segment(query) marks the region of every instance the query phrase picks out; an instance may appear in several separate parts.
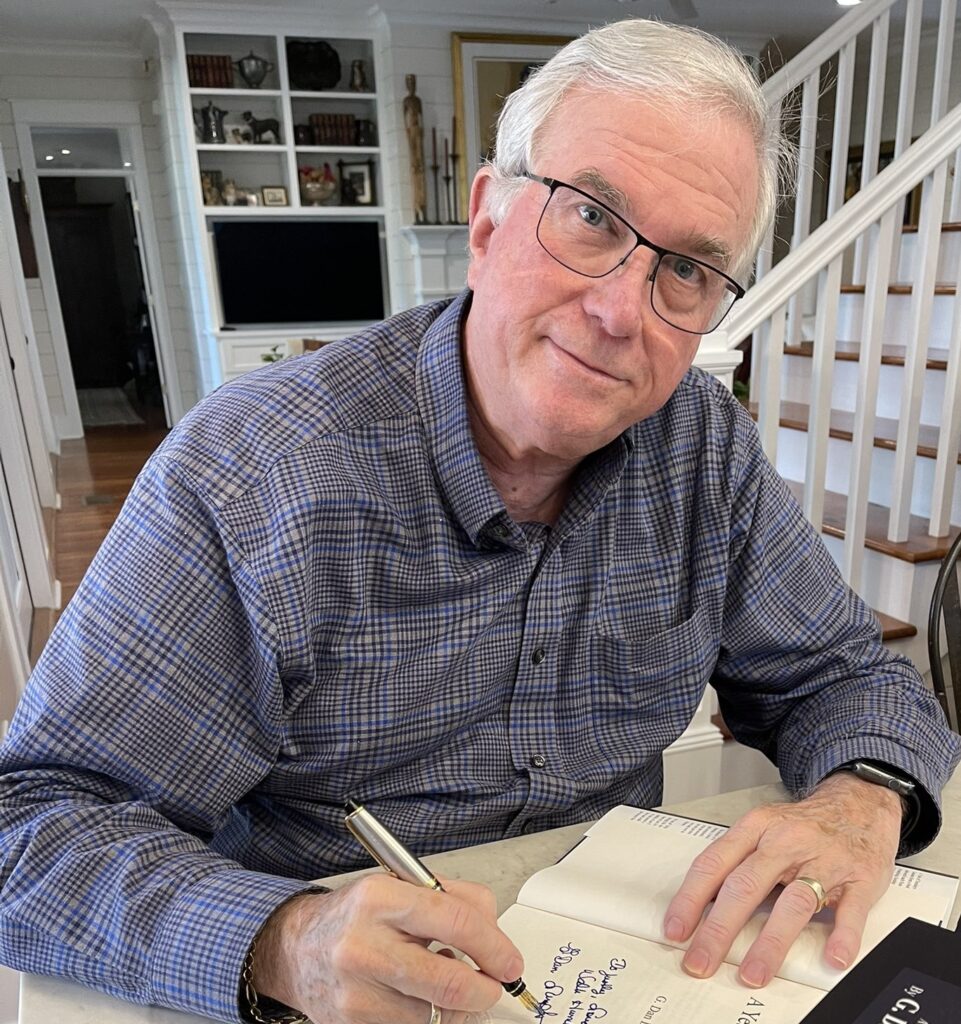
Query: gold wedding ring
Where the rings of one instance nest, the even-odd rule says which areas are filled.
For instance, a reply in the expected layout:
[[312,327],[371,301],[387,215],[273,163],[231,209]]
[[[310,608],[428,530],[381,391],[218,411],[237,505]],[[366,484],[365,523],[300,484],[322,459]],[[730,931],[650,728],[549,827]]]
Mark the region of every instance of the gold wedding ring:
[[437,1007],[431,1002],[430,1004],[431,1013],[428,1024],[441,1024],[442,1020],[442,1009]]
[[828,902],[826,893],[820,882],[815,879],[805,876],[797,876],[793,881],[801,883],[808,887],[813,893],[817,901],[817,907],[815,913],[817,913],[824,909]]

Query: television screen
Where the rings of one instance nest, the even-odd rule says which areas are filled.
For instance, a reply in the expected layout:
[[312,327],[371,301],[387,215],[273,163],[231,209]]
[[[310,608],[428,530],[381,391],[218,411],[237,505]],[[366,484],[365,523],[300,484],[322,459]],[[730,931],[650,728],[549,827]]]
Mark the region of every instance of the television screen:
[[375,221],[261,220],[217,221],[213,223],[214,249],[221,296],[223,326],[239,328],[296,325],[306,326],[331,323],[380,320],[385,314],[380,224]]

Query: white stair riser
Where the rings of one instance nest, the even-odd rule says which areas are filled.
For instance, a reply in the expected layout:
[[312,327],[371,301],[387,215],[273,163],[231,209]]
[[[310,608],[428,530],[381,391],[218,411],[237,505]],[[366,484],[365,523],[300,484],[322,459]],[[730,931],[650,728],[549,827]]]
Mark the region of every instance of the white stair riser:
[[[944,283],[957,283],[957,278],[961,253],[961,231],[942,232],[940,240],[939,259],[936,274],[936,281]],[[898,282],[909,283],[914,281],[917,267],[917,233],[909,233],[902,236],[900,256],[896,278]]]
[[[901,294],[889,294],[885,309],[883,343],[895,345],[907,345],[913,336],[911,325],[911,303],[913,296]],[[838,340],[859,342],[863,333],[862,327],[864,296],[860,294],[841,294],[839,303],[837,333]],[[928,347],[948,349],[953,313],[956,295],[934,295],[932,303]],[[806,332],[807,338],[813,336],[810,327]]]
[[[808,436],[807,432],[780,427],[778,434],[777,470],[787,480],[804,481]],[[869,501],[890,508],[892,504],[892,483],[896,452],[875,447],[872,451],[872,459],[869,492]],[[828,444],[826,490],[846,494],[848,485],[852,443],[830,437]],[[930,516],[935,459],[918,456],[916,460],[911,510],[915,514],[926,518]],[[952,523],[961,523],[961,471],[956,478],[950,519]]]
[[[782,399],[810,404],[813,359],[801,356],[786,355],[783,362],[782,379]],[[859,363],[847,360],[835,360],[833,366],[832,409],[853,412],[857,410],[857,386]],[[879,386],[875,411],[878,416],[896,420],[900,419],[900,402],[904,367],[883,364],[880,368]],[[936,426],[942,419],[945,378],[945,371],[926,369],[920,422]]]

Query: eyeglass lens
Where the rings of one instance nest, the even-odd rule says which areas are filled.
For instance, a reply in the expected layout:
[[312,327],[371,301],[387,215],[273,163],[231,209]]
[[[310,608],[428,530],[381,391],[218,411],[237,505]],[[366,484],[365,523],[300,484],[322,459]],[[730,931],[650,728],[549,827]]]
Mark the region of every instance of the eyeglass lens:
[[[556,184],[541,215],[537,233],[538,241],[554,259],[575,272],[590,277],[602,277],[616,269],[639,244],[636,235],[626,222],[573,189]],[[721,322],[737,297],[727,278],[706,264],[681,254],[665,253],[654,263],[651,300],[655,312],[670,325],[689,332],[708,333]]]

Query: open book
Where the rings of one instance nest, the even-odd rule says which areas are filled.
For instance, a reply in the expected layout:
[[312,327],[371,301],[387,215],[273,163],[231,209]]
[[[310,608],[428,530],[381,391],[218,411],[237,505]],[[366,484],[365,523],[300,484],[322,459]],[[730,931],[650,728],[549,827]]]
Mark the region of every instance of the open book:
[[[736,968],[767,918],[775,895],[760,907],[715,976],[704,981],[686,975],[680,965],[684,950],[664,940],[661,921],[693,858],[726,828],[657,811],[616,807],[588,830],[583,841],[560,862],[535,874],[522,886],[517,903],[500,916],[500,924],[525,956],[524,982],[541,1005],[542,1018],[556,1024],[590,1024],[604,1019],[613,1024],[796,1024],[846,972],[825,965],[822,950],[834,922],[831,908],[817,914],[793,946],[777,977],[762,989],[748,989],[736,979]],[[945,925],[958,887],[958,878],[898,865],[889,888],[869,914],[859,960],[907,916]],[[507,995],[490,1012],[470,1017],[472,1024],[531,1024],[531,1014]]]

